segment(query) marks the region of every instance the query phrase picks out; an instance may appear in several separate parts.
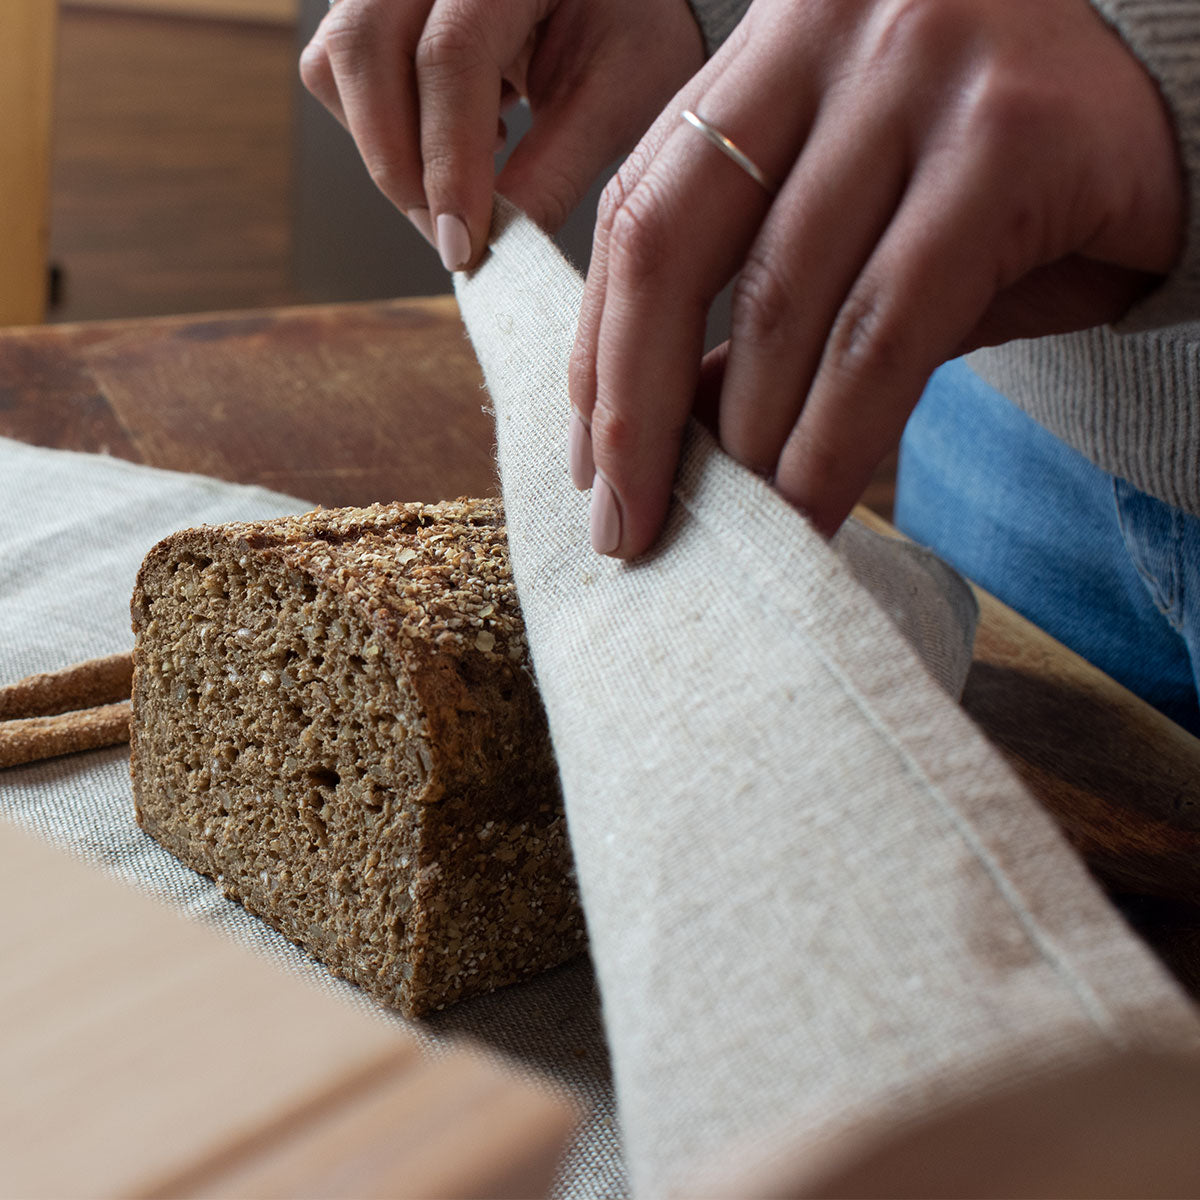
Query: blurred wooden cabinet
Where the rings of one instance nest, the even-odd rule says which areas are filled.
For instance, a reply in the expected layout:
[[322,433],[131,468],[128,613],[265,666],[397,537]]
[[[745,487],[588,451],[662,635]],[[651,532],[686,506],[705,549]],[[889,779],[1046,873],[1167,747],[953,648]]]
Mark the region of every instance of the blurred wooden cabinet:
[[48,212],[57,0],[4,0],[0,5],[0,324],[39,323],[44,317],[48,277]]
[[298,0],[65,0],[73,7],[96,8],[133,11],[158,15],[179,16],[273,24],[292,24],[296,21]]

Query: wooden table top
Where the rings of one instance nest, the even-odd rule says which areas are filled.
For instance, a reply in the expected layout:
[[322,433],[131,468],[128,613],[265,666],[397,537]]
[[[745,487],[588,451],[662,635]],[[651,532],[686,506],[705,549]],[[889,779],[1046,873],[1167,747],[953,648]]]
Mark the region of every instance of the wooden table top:
[[[493,432],[480,372],[450,297],[0,330],[0,434],[40,445],[104,453],[143,463],[268,486],[330,507],[382,500],[429,500],[496,493]],[[963,706],[1006,755],[1100,877],[1116,890],[1146,896],[1131,909],[1141,930],[1190,988],[1200,995],[1200,884],[1200,742],[986,594],[974,660]]]
[[0,330],[0,434],[38,445],[106,453],[136,462],[270,487],[329,507],[396,499],[432,500],[496,492],[492,429],[481,375],[451,298],[429,299]]

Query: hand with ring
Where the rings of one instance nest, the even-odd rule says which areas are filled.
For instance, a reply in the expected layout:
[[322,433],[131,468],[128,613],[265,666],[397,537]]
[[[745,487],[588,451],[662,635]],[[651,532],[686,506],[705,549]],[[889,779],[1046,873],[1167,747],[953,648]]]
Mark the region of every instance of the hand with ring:
[[[448,270],[474,265],[486,245],[494,189],[500,190],[547,229],[559,226],[602,170],[633,146],[659,111],[703,62],[703,38],[685,0],[518,0],[336,0],[301,57],[301,75],[307,87],[351,133],[376,184],[438,248]],[[532,125],[496,180],[494,158],[506,108],[522,96],[529,101]]]
[[[766,477],[827,536],[837,529],[899,436],[933,369],[967,349],[1016,338],[1081,329],[1118,319],[1178,259],[1184,238],[1185,192],[1173,130],[1156,85],[1087,0],[756,0],[730,39],[658,119],[605,192],[571,372],[573,476],[580,487],[592,486],[592,542],[599,552],[629,558],[648,550],[662,527],[685,424],[699,397],[713,398],[720,442],[736,460]],[[715,295],[735,276],[731,340],[702,361],[705,315]]]

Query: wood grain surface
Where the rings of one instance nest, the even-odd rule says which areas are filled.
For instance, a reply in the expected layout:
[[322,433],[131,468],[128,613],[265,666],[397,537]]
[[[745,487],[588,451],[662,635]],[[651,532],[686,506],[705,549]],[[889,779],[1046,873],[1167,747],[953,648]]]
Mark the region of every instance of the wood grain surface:
[[393,500],[433,500],[496,493],[492,430],[482,378],[450,297],[191,317],[112,321],[0,332],[0,433],[35,444],[107,453],[137,462],[269,487],[330,507]]
[[51,162],[51,139],[57,5],[46,0],[5,0],[0,7],[0,129],[0,227],[3,231],[3,254],[0,258],[0,324],[36,322],[44,318],[48,273],[49,194]]
[[457,1048],[431,1060],[407,1032],[306,986],[262,958],[74,860],[37,838],[0,823],[0,907],[19,917],[0,924],[0,1193],[6,1200],[73,1197],[298,1196],[411,1198],[544,1195],[574,1120],[570,1106],[535,1081],[519,1078],[480,1054]]
[[[481,376],[450,297],[191,317],[120,321],[0,332],[0,434],[43,445],[109,453],[139,462],[265,485],[329,506],[495,493],[493,433]],[[1006,755],[1103,881],[1117,891],[1153,898],[1129,904],[1128,912],[1181,978],[1200,990],[1200,742],[998,602],[981,595],[982,619],[964,702],[967,711]]]
[[[51,257],[62,273],[52,320],[73,321],[277,306],[306,300],[291,281],[293,136],[292,111],[298,88],[296,33],[289,27],[181,19],[145,13],[66,8],[61,12],[56,75],[50,237]],[[50,0],[32,0],[41,7],[54,8]]]
[[298,0],[63,0],[68,8],[148,13],[157,16],[184,17],[269,24],[290,27],[294,26],[298,13]]

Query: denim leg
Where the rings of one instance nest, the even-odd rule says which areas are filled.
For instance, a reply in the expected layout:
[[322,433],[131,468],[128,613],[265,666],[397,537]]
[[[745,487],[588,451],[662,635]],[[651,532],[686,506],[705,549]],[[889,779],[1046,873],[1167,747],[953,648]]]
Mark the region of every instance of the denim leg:
[[[1200,733],[1200,708],[1188,640],[1200,651],[1200,610],[1190,624],[1159,604],[1146,581],[1151,573],[1163,591],[1182,604],[1188,569],[1200,590],[1200,521],[1191,532],[1190,557],[1181,550],[1168,570],[1150,551],[1173,539],[1167,515],[1177,512],[1164,504],[1152,518],[1129,494],[1159,504],[1114,479],[1035,422],[958,360],[937,371],[910,421],[903,440],[897,485],[896,524],[911,537],[931,548],[957,569],[1191,731]],[[1140,548],[1138,562],[1131,555],[1131,544]],[[1127,544],[1133,525],[1140,533]]]
[[1121,529],[1131,561],[1139,573],[1153,602],[1186,644],[1191,660],[1194,684],[1200,691],[1200,519],[1140,491],[1125,481],[1113,479],[1114,501]]

